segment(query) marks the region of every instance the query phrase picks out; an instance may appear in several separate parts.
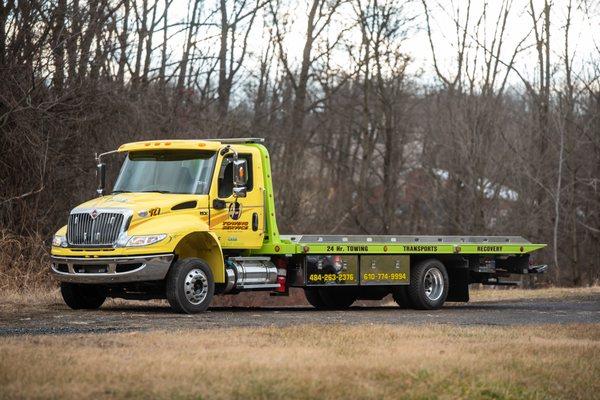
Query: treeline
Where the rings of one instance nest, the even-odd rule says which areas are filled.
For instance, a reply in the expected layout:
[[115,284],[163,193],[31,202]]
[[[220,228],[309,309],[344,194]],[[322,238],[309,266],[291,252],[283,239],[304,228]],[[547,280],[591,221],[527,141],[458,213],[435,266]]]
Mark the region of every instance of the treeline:
[[[379,0],[181,0],[0,0],[0,223],[4,271],[30,262],[29,269],[42,270],[45,257],[36,246],[64,223],[71,207],[95,194],[93,152],[112,150],[123,142],[155,138],[265,137],[272,153],[279,225],[282,232],[465,234],[511,234],[550,244],[542,258],[553,265],[549,279],[558,284],[594,284],[600,277],[600,53],[577,55],[570,31],[575,21],[598,18],[598,4],[585,1],[516,3],[504,0],[492,6],[474,1],[459,2],[460,8],[445,10],[438,2]],[[414,55],[405,50],[406,40],[419,33],[431,61],[416,73]],[[527,15],[528,27],[518,38],[510,29],[518,15]]]

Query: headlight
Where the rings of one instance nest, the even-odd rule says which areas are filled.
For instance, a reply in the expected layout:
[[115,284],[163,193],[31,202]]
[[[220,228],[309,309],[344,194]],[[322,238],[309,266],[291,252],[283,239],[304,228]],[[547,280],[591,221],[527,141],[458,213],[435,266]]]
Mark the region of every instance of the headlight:
[[52,242],[52,246],[55,247],[66,247],[67,245],[66,237],[64,236],[58,235],[54,235]]
[[144,235],[132,236],[127,242],[126,247],[130,247],[145,246],[153,244],[158,242],[166,238],[167,234],[155,234],[153,235]]

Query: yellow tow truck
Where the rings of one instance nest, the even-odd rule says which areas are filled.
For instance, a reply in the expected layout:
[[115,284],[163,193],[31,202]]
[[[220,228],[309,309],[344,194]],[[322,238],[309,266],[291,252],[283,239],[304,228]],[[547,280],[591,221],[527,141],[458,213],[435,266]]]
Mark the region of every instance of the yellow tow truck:
[[[338,235],[280,235],[276,222],[271,167],[268,151],[259,137],[215,140],[155,140],[124,144],[116,150],[96,156],[99,180],[98,197],[72,208],[67,223],[52,237],[52,273],[61,283],[61,293],[67,305],[74,309],[97,309],[110,297],[133,299],[166,298],[175,311],[187,313],[203,312],[208,308],[214,295],[236,294],[248,290],[265,290],[277,295],[286,295],[291,287],[303,288],[309,303],[320,309],[341,309],[349,307],[358,299],[381,299],[390,293],[402,308],[435,309],[442,307],[445,301],[469,301],[469,283],[498,284],[509,283],[500,279],[513,274],[543,273],[547,265],[530,265],[530,253],[544,247],[516,236]],[[105,195],[106,165],[102,159],[113,153],[123,153],[125,158],[111,193]]]

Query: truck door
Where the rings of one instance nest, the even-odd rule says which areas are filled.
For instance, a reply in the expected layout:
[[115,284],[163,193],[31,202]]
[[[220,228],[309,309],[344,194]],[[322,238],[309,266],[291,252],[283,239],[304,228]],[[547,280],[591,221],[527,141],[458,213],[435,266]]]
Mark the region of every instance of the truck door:
[[217,164],[211,192],[210,229],[218,235],[222,248],[238,249],[259,248],[263,245],[264,223],[264,183],[260,155],[257,149],[250,148],[246,151],[239,151],[238,158],[247,160],[248,170],[248,179],[246,197],[240,197],[236,199],[233,195],[233,155],[229,154],[219,159]]

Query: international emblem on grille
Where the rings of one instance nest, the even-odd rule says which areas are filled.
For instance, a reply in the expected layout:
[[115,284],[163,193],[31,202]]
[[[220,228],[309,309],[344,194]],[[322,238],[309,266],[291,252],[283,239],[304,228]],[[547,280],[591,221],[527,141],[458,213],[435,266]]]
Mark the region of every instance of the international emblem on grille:
[[91,219],[92,218],[94,221],[97,218],[98,214],[97,210],[95,209],[90,212]]

